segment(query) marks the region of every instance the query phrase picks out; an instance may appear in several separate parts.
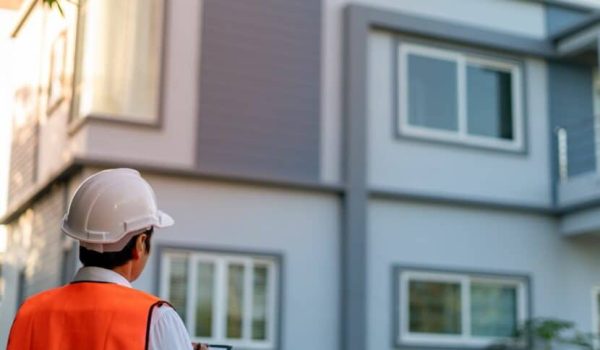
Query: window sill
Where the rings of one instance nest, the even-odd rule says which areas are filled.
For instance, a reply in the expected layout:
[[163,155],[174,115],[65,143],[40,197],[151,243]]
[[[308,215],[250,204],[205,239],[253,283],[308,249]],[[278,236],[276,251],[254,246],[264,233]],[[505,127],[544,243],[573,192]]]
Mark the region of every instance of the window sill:
[[90,122],[95,122],[128,126],[145,128],[152,129],[162,129],[163,125],[162,117],[155,118],[155,120],[147,122],[125,117],[120,117],[107,115],[91,114],[81,117],[77,117],[71,120],[68,130],[69,136],[73,136],[85,125]]
[[477,149],[495,152],[522,155],[526,155],[528,152],[524,141],[518,142],[506,142],[490,138],[473,136],[465,137],[461,137],[448,132],[431,130],[424,128],[402,126],[397,129],[396,138],[401,139],[446,145],[450,145],[455,146],[473,149]]
[[476,338],[458,339],[450,341],[445,341],[438,339],[434,334],[429,340],[424,336],[419,336],[418,339],[411,339],[410,335],[406,338],[408,339],[402,338],[397,341],[397,347],[401,349],[405,348],[416,349],[488,349],[495,348],[505,350],[522,350],[527,348],[526,344],[516,342],[505,339],[499,338],[496,340],[482,340]]

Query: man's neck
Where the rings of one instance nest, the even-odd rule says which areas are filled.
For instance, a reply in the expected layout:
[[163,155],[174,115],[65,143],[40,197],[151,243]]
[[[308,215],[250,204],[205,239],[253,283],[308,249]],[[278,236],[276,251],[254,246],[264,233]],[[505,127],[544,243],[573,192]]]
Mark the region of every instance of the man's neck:
[[133,280],[132,266],[131,262],[129,262],[125,264],[114,268],[111,270],[119,274],[125,278],[125,279],[131,283]]

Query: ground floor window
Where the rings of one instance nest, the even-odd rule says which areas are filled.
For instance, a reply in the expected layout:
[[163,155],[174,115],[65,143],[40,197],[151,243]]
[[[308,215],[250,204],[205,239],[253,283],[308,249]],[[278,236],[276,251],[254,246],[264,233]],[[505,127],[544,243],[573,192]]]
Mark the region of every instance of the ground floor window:
[[600,286],[592,288],[592,334],[600,334]]
[[525,277],[462,273],[453,273],[418,270],[408,270],[400,269],[398,273],[399,324],[398,341],[403,344],[434,345],[463,345],[482,346],[516,337],[517,328],[527,319],[528,291],[528,283]]
[[170,301],[185,322],[194,341],[212,343],[226,343],[235,347],[270,349],[275,347],[276,339],[276,327],[278,310],[278,277],[279,261],[276,257],[247,254],[235,254],[177,250],[169,250],[162,253],[161,274],[161,297]]

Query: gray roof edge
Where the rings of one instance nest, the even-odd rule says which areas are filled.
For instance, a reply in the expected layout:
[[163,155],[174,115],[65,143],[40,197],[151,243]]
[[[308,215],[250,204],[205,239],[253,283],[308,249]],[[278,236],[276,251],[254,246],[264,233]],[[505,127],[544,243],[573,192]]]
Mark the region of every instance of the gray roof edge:
[[353,12],[357,13],[366,20],[369,26],[382,29],[422,36],[482,47],[505,52],[544,57],[556,57],[556,51],[552,42],[545,38],[534,38],[496,30],[419,15],[373,6],[357,4],[351,4],[347,7]]
[[568,2],[563,0],[522,0],[524,1],[542,3],[542,4],[554,6],[572,10],[580,11],[585,12],[592,12],[598,10],[600,10],[600,6],[595,6],[587,4],[579,3]]
[[552,42],[555,42],[564,38],[572,35],[587,29],[599,23],[600,23],[600,11],[591,14],[586,18],[572,26],[568,27],[549,37]]

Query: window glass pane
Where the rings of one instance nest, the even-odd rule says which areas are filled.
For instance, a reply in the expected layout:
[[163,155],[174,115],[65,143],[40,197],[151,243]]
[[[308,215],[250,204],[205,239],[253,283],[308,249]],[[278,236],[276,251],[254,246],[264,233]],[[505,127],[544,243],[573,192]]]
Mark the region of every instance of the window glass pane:
[[170,258],[169,294],[169,300],[170,302],[184,321],[186,320],[186,310],[187,302],[186,298],[187,292],[187,287],[188,263],[186,257],[175,256]]
[[212,335],[213,306],[214,276],[214,265],[211,263],[200,262],[197,267],[197,288],[196,311],[195,335],[199,337],[211,337]]
[[409,328],[410,332],[421,333],[453,334],[461,334],[461,287],[459,283],[448,282],[409,281]]
[[163,0],[85,0],[82,7],[81,18],[81,51],[78,64],[77,82],[76,111],[80,117],[92,114],[131,120],[153,121],[157,118],[158,106],[162,28]]
[[232,264],[228,268],[228,284],[227,307],[227,338],[233,338],[238,339],[242,337],[243,301],[244,265]]
[[267,324],[267,311],[268,313],[267,302],[268,270],[266,266],[254,267],[253,298],[252,332],[252,339],[257,340],[266,340]]
[[414,54],[407,55],[408,79],[408,121],[411,125],[443,130],[449,130],[454,131],[458,129],[457,64],[453,61],[427,57]]
[[468,134],[491,137],[510,140],[514,139],[513,130],[513,118],[512,111],[513,107],[512,94],[512,76],[510,72],[495,70],[491,68],[467,65],[467,100]]
[[507,337],[515,336],[517,325],[517,288],[514,286],[507,286],[498,284],[479,282],[473,282],[471,285],[471,324],[472,334],[476,336]]

